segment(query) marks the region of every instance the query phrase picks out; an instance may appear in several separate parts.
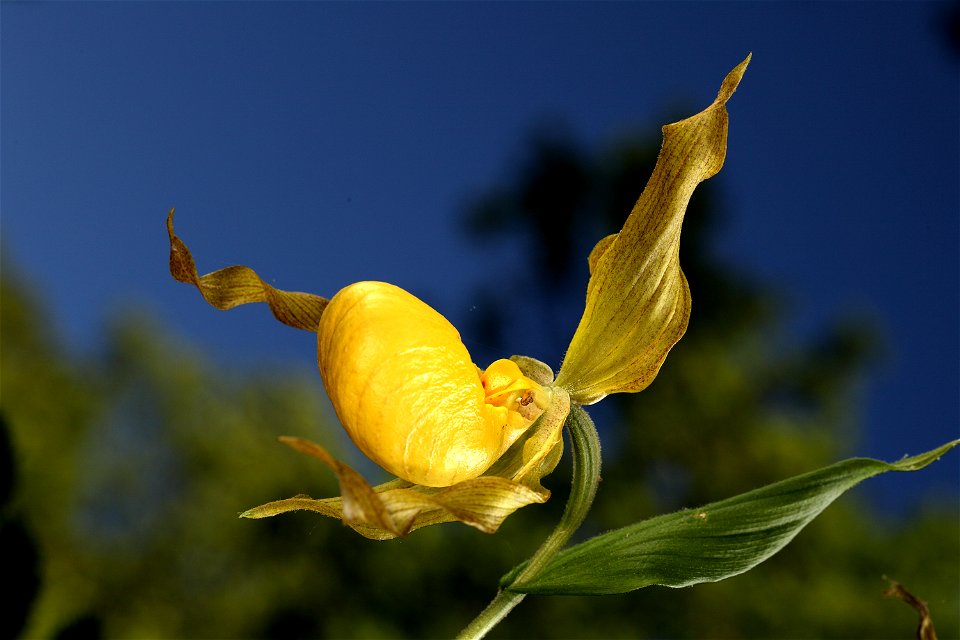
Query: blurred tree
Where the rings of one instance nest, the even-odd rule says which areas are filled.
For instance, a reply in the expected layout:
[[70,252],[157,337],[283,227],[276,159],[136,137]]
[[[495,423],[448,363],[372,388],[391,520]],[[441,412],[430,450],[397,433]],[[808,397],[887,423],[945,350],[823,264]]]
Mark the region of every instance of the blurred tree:
[[10,439],[5,417],[0,412],[0,564],[3,568],[2,588],[5,595],[4,612],[0,619],[0,638],[14,638],[23,630],[28,612],[39,590],[39,561],[37,549],[31,532],[23,522],[15,499],[15,483],[16,471]]
[[[321,403],[320,380],[280,370],[226,371],[172,340],[143,313],[116,318],[99,348],[79,355],[60,346],[38,300],[7,268],[2,279],[0,382],[3,402],[17,481],[11,508],[38,549],[40,592],[28,611],[4,613],[4,622],[22,613],[27,637],[306,637],[359,638],[452,636],[491,599],[497,578],[535,549],[559,517],[569,476],[564,464],[546,481],[556,494],[548,504],[519,510],[494,537],[457,525],[427,528],[402,540],[377,544],[315,514],[296,514],[254,522],[237,520],[236,513],[262,502],[303,492],[319,497],[338,493],[330,473],[309,459],[276,444],[277,434],[301,435],[337,450],[350,446]],[[726,496],[832,462],[855,436],[858,380],[877,339],[860,324],[838,323],[813,343],[790,349],[777,331],[782,302],[718,262],[710,250],[718,178],[698,190],[688,214],[681,257],[695,297],[691,327],[650,389],[597,407],[605,450],[604,482],[585,534]],[[886,573],[929,602],[941,638],[958,636],[960,538],[954,505],[930,504],[908,523],[885,522],[856,501],[856,492],[828,510],[782,553],[748,574],[725,582],[679,590],[653,588],[606,598],[530,598],[494,631],[494,638],[910,637],[916,613],[881,596]],[[511,256],[477,300],[493,300],[475,320],[487,328],[471,347],[480,363],[514,350],[556,362],[582,311],[587,253],[596,239],[618,228],[650,171],[657,144],[629,141],[595,158],[566,139],[539,142],[517,184],[492,190],[470,217],[471,229],[507,244]]]

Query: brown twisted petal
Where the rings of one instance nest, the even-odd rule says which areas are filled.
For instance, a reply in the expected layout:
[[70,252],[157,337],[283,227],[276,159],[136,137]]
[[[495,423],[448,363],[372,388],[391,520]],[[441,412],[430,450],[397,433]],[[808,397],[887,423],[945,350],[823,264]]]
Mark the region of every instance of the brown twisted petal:
[[170,209],[166,220],[170,246],[169,271],[177,281],[194,285],[210,305],[221,310],[227,310],[244,303],[265,302],[277,320],[292,327],[315,332],[328,300],[316,295],[302,292],[289,292],[276,289],[267,284],[250,268],[243,266],[231,266],[202,276],[198,274],[193,256],[183,241],[175,235],[173,222],[174,210]]

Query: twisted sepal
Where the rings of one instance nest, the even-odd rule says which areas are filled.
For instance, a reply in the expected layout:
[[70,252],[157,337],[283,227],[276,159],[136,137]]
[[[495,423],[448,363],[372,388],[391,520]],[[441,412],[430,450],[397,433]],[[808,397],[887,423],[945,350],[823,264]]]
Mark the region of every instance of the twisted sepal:
[[174,232],[174,210],[171,209],[166,220],[170,246],[169,269],[174,279],[195,286],[210,305],[221,310],[227,310],[242,304],[260,302],[266,302],[277,320],[292,327],[316,332],[319,321],[328,300],[317,295],[301,292],[290,292],[277,289],[265,283],[253,269],[239,265],[231,266],[200,276],[193,257],[186,245]]
[[725,105],[736,89],[750,60],[749,56],[727,75],[714,102],[701,113],[663,128],[663,144],[652,175],[620,232],[602,239],[588,257],[591,273],[584,312],[566,355],[556,383],[569,391],[573,401],[582,405],[595,403],[610,393],[641,391],[653,381],[669,351],[686,331],[691,309],[690,290],[679,264],[679,246],[682,221],[690,198],[697,184],[719,172],[725,159],[728,123]]

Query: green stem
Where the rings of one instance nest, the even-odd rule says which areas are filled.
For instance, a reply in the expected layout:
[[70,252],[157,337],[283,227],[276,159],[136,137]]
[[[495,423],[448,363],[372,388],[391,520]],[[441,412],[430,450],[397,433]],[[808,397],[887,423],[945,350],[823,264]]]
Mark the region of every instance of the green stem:
[[456,637],[461,640],[482,638],[492,629],[515,607],[523,600],[526,594],[508,590],[512,584],[520,584],[535,577],[567,542],[582,523],[592,504],[600,478],[600,444],[596,429],[588,414],[579,405],[573,404],[567,420],[567,428],[570,435],[573,460],[573,467],[571,493],[560,521],[557,526],[531,558],[516,567],[501,579],[500,588],[494,600]]
[[456,636],[457,640],[464,640],[481,639],[491,630],[516,606],[525,598],[526,594],[507,591],[501,589],[487,607],[467,626]]

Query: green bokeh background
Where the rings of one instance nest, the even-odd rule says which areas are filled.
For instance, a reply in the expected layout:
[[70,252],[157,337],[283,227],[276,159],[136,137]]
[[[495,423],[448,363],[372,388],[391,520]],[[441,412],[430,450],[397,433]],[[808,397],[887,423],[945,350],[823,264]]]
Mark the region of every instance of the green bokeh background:
[[[308,638],[449,637],[488,603],[499,577],[534,550],[560,516],[569,477],[567,460],[545,482],[555,495],[546,505],[521,509],[492,537],[458,524],[429,528],[397,541],[376,543],[316,514],[294,514],[261,521],[241,521],[236,514],[263,502],[296,494],[336,495],[335,481],[321,465],[276,443],[276,435],[297,435],[320,442],[377,480],[377,471],[359,459],[317,390],[316,379],[278,365],[249,370],[222,370],[205,357],[202,345],[185,345],[142,311],[119,312],[97,347],[81,354],[64,350],[39,292],[11,265],[4,264],[2,298],[3,519],[0,533],[3,580],[17,597],[4,605],[2,636],[77,638]],[[865,318],[841,318],[804,344],[786,344],[779,330],[787,310],[778,294],[716,261],[710,243],[722,198],[708,181],[694,198],[684,232],[682,259],[696,301],[690,329],[647,392],[606,400],[595,413],[605,448],[603,482],[583,536],[660,513],[725,497],[836,461],[857,440],[860,380],[882,350],[883,338]],[[913,635],[917,613],[881,594],[890,575],[929,603],[941,638],[960,637],[960,531],[955,496],[917,496],[912,511],[899,518],[876,513],[854,491],[837,502],[781,553],[747,575],[677,591],[658,587],[613,597],[528,598],[492,635],[504,638],[904,638]],[[526,277],[479,284],[476,298],[496,302],[462,331],[480,363],[501,355],[515,343],[518,323],[553,333],[550,307],[582,298],[576,284],[586,263],[582,237],[598,238],[618,228],[651,167],[657,141],[627,140],[594,157],[559,138],[546,136],[533,143],[525,170],[513,184],[495,185],[464,212],[464,229],[482,243],[507,239],[520,243],[529,262]],[[955,453],[940,463],[956,465]]]

